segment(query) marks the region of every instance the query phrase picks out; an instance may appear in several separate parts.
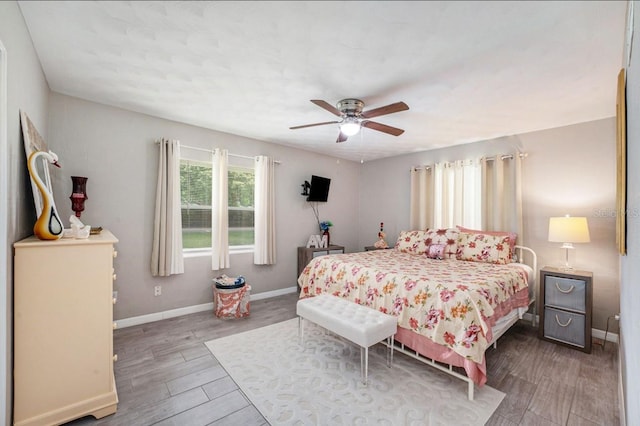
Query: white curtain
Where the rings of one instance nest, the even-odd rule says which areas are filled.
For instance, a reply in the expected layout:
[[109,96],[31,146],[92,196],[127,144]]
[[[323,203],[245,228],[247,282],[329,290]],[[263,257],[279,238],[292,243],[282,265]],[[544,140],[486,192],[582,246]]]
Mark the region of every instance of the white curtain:
[[410,209],[410,229],[415,230],[420,229],[424,230],[433,225],[433,218],[434,188],[432,168],[429,167],[411,168],[411,186]]
[[450,163],[438,163],[428,168],[411,169],[411,214],[410,221],[411,229],[446,228],[461,225],[471,228],[480,226],[481,222],[481,169],[478,161],[467,160]]
[[228,150],[215,149],[212,153],[212,270],[218,270],[230,267],[228,236]]
[[517,232],[520,237],[523,231],[522,218],[522,201],[521,182],[522,158],[518,155],[500,155],[491,159],[471,160],[437,163],[430,167],[415,168],[411,170],[411,189],[410,222],[411,229],[447,228],[459,225],[475,229],[507,231]]
[[180,141],[161,139],[159,143],[160,148],[154,222],[154,230],[152,251],[151,268],[153,276],[168,276],[184,272],[182,237],[181,202],[180,187]]
[[257,156],[255,159],[255,182],[254,199],[255,235],[254,264],[263,265],[276,264],[275,214],[275,163],[273,159],[265,156]]
[[460,225],[472,228],[479,226],[481,222],[480,201],[481,196],[480,177],[481,168],[478,161],[472,160],[467,160],[448,163],[439,163],[435,165],[434,187],[434,213],[433,228],[449,228]]
[[518,233],[519,240],[522,241],[523,230],[521,185],[522,179],[522,158],[517,155],[497,156],[493,159],[485,159],[481,160],[482,168],[482,183],[484,194],[482,201],[482,229],[487,230],[510,231]]

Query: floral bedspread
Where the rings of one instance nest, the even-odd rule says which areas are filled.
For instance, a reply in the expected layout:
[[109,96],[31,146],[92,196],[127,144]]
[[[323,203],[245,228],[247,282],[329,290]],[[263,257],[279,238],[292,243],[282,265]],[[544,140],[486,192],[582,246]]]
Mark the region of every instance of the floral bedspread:
[[[476,363],[483,362],[484,352],[489,344],[488,339],[491,328],[487,320],[516,294],[527,287],[528,278],[525,270],[517,267],[480,262],[430,259],[425,256],[403,253],[393,249],[323,256],[313,259],[304,269],[298,280],[301,291],[300,297],[329,293],[398,317],[398,326],[414,331]],[[512,308],[526,306],[528,300],[522,300]]]

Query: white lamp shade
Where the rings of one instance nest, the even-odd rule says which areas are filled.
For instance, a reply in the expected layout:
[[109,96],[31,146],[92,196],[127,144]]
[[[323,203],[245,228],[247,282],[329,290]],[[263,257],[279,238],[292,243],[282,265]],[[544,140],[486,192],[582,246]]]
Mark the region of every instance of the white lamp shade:
[[587,220],[586,217],[551,217],[549,221],[548,241],[552,242],[571,243],[586,243],[590,242],[590,238]]

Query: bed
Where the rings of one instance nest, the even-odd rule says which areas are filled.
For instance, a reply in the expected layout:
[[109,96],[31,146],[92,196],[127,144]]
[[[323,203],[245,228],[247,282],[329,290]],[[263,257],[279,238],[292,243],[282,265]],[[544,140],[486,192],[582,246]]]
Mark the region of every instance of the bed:
[[[474,384],[481,386],[487,381],[485,351],[505,332],[520,319],[535,301],[536,255],[531,249],[515,245],[515,233],[489,233],[454,228],[443,230],[401,232],[395,247],[390,249],[322,256],[314,259],[305,267],[298,280],[301,298],[329,293],[398,317],[398,332],[395,339],[399,346],[395,349],[468,382],[468,399],[473,399]],[[452,367],[464,368],[464,374]],[[529,264],[522,262],[526,256]]]

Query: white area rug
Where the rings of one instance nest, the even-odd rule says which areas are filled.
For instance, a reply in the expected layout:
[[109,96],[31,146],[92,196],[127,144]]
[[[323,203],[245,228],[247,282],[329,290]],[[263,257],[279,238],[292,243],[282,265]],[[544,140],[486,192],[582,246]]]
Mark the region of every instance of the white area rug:
[[476,388],[474,401],[467,401],[467,384],[399,353],[395,353],[392,369],[386,367],[385,347],[378,345],[369,349],[369,385],[364,387],[360,379],[360,349],[355,345],[305,320],[304,350],[298,340],[298,319],[288,321],[210,341],[206,345],[254,405],[272,425],[484,425],[503,399],[505,394],[487,386]]

